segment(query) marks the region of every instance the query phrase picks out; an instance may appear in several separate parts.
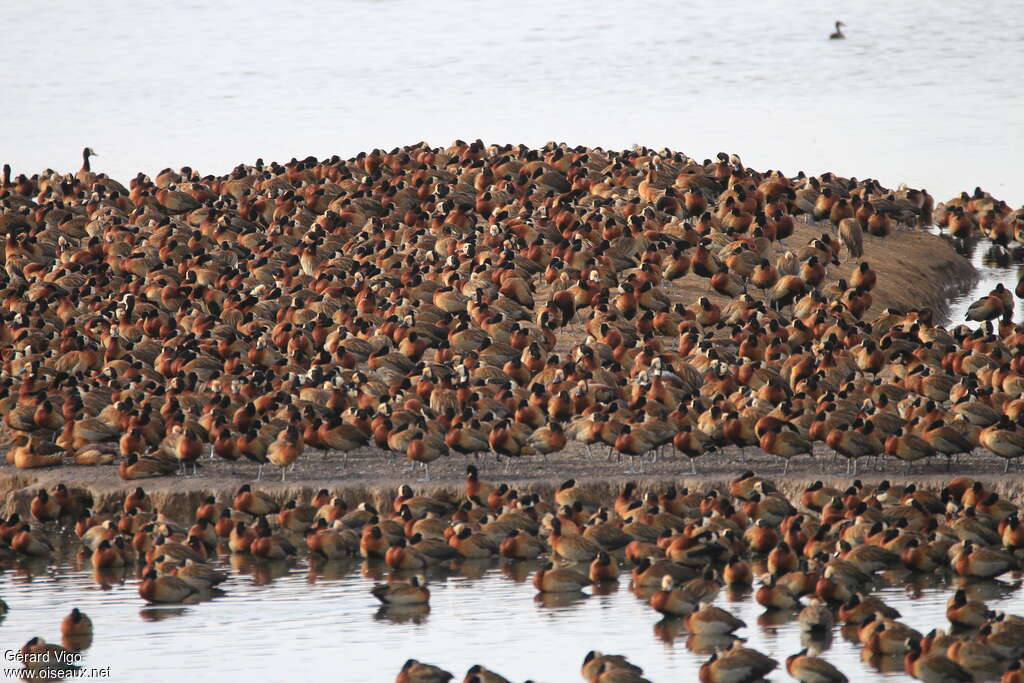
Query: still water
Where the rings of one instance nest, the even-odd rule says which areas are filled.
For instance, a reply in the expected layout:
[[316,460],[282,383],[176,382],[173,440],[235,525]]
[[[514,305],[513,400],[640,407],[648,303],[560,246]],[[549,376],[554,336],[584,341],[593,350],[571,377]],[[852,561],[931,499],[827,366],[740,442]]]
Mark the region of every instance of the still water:
[[[952,298],[949,302],[946,327],[950,329],[954,326],[963,324],[976,329],[980,323],[966,320],[966,313],[971,304],[980,298],[987,295],[999,284],[1013,291],[1024,273],[1024,245],[1017,245],[1009,250],[993,245],[988,239],[975,237],[967,241],[956,240],[945,236],[961,255],[970,260],[977,272],[977,281]],[[1018,301],[1012,317],[1013,323],[1024,323],[1024,306]],[[941,234],[937,228],[933,228],[934,233]]]
[[[445,667],[460,678],[473,663],[481,663],[515,681],[561,682],[579,680],[579,667],[588,649],[625,654],[655,681],[695,680],[698,666],[709,657],[676,620],[665,621],[630,589],[628,576],[603,591],[591,588],[576,598],[540,599],[530,582],[536,562],[469,562],[428,573],[431,600],[428,613],[386,612],[368,592],[375,582],[388,576],[386,567],[355,560],[339,562],[257,562],[246,556],[222,557],[218,563],[232,572],[223,596],[205,603],[179,607],[148,607],[137,595],[137,581],[132,575],[100,574],[74,560],[55,566],[33,564],[7,567],[0,577],[0,595],[12,610],[0,627],[0,645],[16,648],[36,634],[59,643],[59,621],[74,605],[91,616],[96,634],[82,666],[111,667],[113,680],[158,682],[210,676],[221,682],[250,681],[257,670],[261,681],[292,681],[324,676],[347,683],[391,680],[409,656]],[[873,593],[901,611],[904,622],[924,633],[945,624],[945,605],[951,590],[948,577],[882,574]],[[780,660],[806,646],[793,612],[766,614],[749,592],[722,592],[715,602],[748,623],[738,634],[751,646]],[[888,674],[861,660],[859,648],[837,627],[829,640],[816,642],[828,659],[853,680],[907,680],[900,660],[887,661]],[[1019,577],[1006,576],[1007,581],[970,583],[969,596],[987,601],[989,608],[1024,614]],[[781,669],[770,678],[779,681],[789,679]]]
[[[298,4],[252,0],[209,3],[96,0],[85,4],[42,0],[30,3],[0,3],[5,46],[0,51],[0,88],[6,108],[0,155],[18,171],[77,170],[83,145],[99,151],[95,166],[121,179],[187,163],[205,173],[223,173],[241,161],[341,154],[426,140],[438,146],[459,138],[538,145],[548,140],[620,148],[636,143],[680,150],[702,159],[727,149],[758,169],[825,171],[927,188],[940,201],[978,185],[1017,206],[1024,201],[1024,93],[1011,75],[1024,73],[1024,13],[1021,2],[943,2],[870,0],[854,3],[770,0],[619,3],[526,1],[484,4],[463,0],[429,3],[406,0],[311,0]],[[837,18],[847,23],[844,41],[827,40]]]

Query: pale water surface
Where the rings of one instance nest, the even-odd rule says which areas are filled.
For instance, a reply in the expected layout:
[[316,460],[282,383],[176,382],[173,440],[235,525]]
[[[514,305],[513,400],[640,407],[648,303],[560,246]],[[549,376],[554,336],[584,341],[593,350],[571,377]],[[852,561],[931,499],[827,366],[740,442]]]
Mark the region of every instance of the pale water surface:
[[[21,565],[0,573],[0,594],[12,610],[0,627],[0,647],[18,647],[35,634],[59,643],[59,620],[75,605],[91,616],[95,627],[95,640],[82,665],[111,668],[114,680],[162,682],[204,678],[220,682],[261,681],[337,680],[345,683],[391,681],[409,656],[440,665],[461,677],[473,663],[482,663],[513,680],[558,683],[579,680],[579,667],[588,649],[625,654],[657,682],[696,680],[697,669],[711,652],[697,653],[679,621],[666,621],[630,590],[627,572],[618,586],[564,601],[559,595],[550,604],[538,597],[530,581],[536,562],[470,562],[457,569],[432,570],[430,610],[425,614],[386,613],[368,592],[375,582],[387,576],[386,567],[365,565],[361,561],[266,563],[239,556],[218,562],[232,571],[223,596],[202,604],[179,607],[149,607],[137,596],[137,579],[95,575],[87,566]],[[907,584],[904,571],[881,576],[874,593],[902,612],[904,622],[924,633],[937,626],[949,627],[944,610],[951,591],[946,576],[916,576]],[[806,646],[793,613],[766,614],[748,592],[733,595],[723,591],[715,602],[745,620],[748,626],[737,633],[752,646],[780,660]],[[860,660],[860,650],[836,627],[823,655],[853,680],[906,680],[900,659],[888,663],[898,669],[887,674]],[[971,583],[970,595],[996,609],[1024,614],[1019,578],[1007,576],[1007,581]],[[780,669],[770,679],[789,680]]]
[[[1000,283],[1012,291],[1018,282],[1024,275],[1024,246],[1018,245],[1008,250],[994,245],[987,239],[977,237],[965,242],[946,237],[959,252],[971,261],[977,272],[977,281],[957,294],[950,300],[946,327],[950,328],[955,325],[964,324],[976,329],[981,323],[966,320],[966,313],[971,304],[979,298],[988,294]],[[1011,319],[1018,324],[1024,322],[1024,307],[1018,299]]]
[[[1018,206],[1024,199],[1024,89],[1024,5],[1020,2],[944,2],[869,0],[855,3],[767,0],[620,3],[523,0],[513,3],[371,1],[282,3],[259,0],[216,2],[83,2],[0,3],[4,42],[0,57],[0,86],[5,106],[0,155],[19,171],[78,168],[80,148],[88,144],[98,151],[97,167],[119,178],[189,164],[205,173],[222,173],[241,161],[341,154],[426,140],[437,146],[458,138],[539,144],[549,140],[621,148],[636,143],[671,147],[703,159],[721,150],[739,153],[753,167],[838,173],[927,188],[940,200],[977,184]],[[826,40],[836,18],[848,23],[846,41]]]

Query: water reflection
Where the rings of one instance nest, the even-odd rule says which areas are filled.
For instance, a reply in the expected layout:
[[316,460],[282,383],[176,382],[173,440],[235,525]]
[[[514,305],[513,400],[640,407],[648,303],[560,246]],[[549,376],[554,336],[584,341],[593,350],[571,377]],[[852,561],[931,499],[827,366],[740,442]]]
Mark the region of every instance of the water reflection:
[[61,641],[63,647],[76,652],[81,652],[91,647],[93,640],[93,634],[74,635],[63,635]]
[[242,571],[243,574],[248,573],[252,578],[255,585],[262,586],[266,586],[287,575],[288,575],[294,561],[286,560],[262,559],[250,558],[250,562],[247,568],[248,572]]
[[[973,328],[978,326],[977,322],[966,321],[965,317],[968,307],[977,299],[987,294],[1000,283],[1013,290],[1024,271],[1024,248],[1014,247],[1007,249],[994,245],[986,238],[974,234],[966,240],[951,237],[948,233],[937,228],[932,228],[933,233],[937,234],[953,246],[958,253],[971,261],[978,273],[978,280],[964,291],[953,297],[949,304],[948,326],[966,324]],[[1015,322],[1024,322],[1024,307],[1016,306]]]
[[955,577],[951,585],[955,588],[963,588],[969,600],[986,602],[1005,599],[1020,588],[1020,582],[1009,583],[1001,580],[995,579],[986,580],[968,579],[964,577]]
[[813,649],[822,654],[831,648],[833,641],[833,631],[831,630],[820,633],[806,630],[801,632],[800,637],[800,641],[801,647],[809,650]]
[[13,567],[15,575],[28,582],[31,582],[38,577],[42,577],[48,574],[48,567],[49,561],[47,558],[35,557],[21,557]]
[[461,561],[458,566],[459,574],[467,579],[480,579],[492,566],[496,565],[497,561],[489,559],[467,559]]
[[534,601],[539,607],[550,609],[568,608],[578,604],[592,596],[581,591],[577,592],[537,593],[534,597]]
[[148,622],[158,622],[183,616],[188,613],[188,609],[181,607],[148,607],[139,610],[139,615],[142,620]]
[[758,615],[756,621],[757,625],[766,631],[766,633],[774,633],[774,627],[782,626],[794,621],[797,614],[795,610],[775,609],[768,609]]
[[1021,252],[1019,249],[1009,250],[996,246],[991,246],[981,252],[980,255],[981,264],[989,268],[1009,268],[1012,264],[1019,263]]
[[128,577],[133,573],[132,568],[126,567],[121,567],[117,568],[98,568],[92,569],[91,574],[93,580],[95,584],[104,590],[111,590],[113,587],[123,585]]
[[[221,670],[220,645],[231,643],[241,657],[265,663],[267,676],[285,678],[293,671],[284,657],[273,655],[281,630],[301,632],[309,666],[330,666],[336,651],[336,633],[343,632],[352,650],[349,672],[354,679],[377,680],[381,668],[397,670],[410,655],[461,666],[459,643],[472,642],[488,653],[486,664],[508,676],[575,680],[580,658],[589,648],[622,651],[643,666],[653,680],[689,680],[709,655],[729,649],[738,640],[779,660],[804,648],[815,650],[854,679],[857,673],[906,680],[901,657],[872,656],[860,646],[857,625],[842,625],[818,635],[801,630],[796,610],[764,610],[752,599],[755,586],[724,588],[715,603],[751,625],[731,637],[689,634],[681,618],[663,618],[647,604],[653,588],[633,588],[626,568],[622,579],[569,594],[537,594],[530,581],[539,561],[474,561],[435,565],[428,570],[431,604],[418,606],[380,606],[368,593],[375,582],[407,579],[408,572],[392,572],[380,560],[302,558],[286,562],[259,560],[241,554],[212,557],[213,564],[228,569],[232,576],[219,595],[207,594],[196,605],[144,605],[138,595],[138,571],[94,569],[72,554],[52,566],[36,561],[0,568],[0,592],[14,608],[3,627],[17,641],[52,632],[71,603],[91,615],[97,637],[63,644],[83,652],[95,665],[115,665],[123,678],[142,679],[157,652],[190,652],[189,667]],[[1008,575],[1000,580],[970,581],[941,572],[923,574],[894,569],[878,574],[872,594],[903,614],[901,622],[924,633],[948,622],[944,613],[951,591],[959,587],[994,610],[1024,613],[1020,575]],[[544,634],[545,654],[521,660],[513,654],[518,648],[529,647],[540,631]],[[191,632],[214,623],[198,648]],[[325,621],[336,625],[329,634],[309,627]],[[253,613],[276,615],[274,619],[253,619]],[[223,680],[235,680],[233,671],[224,673]]]
[[516,583],[523,583],[529,580],[542,564],[536,560],[514,560],[506,562],[501,565],[501,571],[504,576]]
[[729,648],[740,639],[730,635],[722,635],[692,634],[687,639],[685,645],[689,651],[702,656],[713,654],[714,652]]
[[375,619],[389,622],[395,624],[403,624],[410,623],[418,625],[425,623],[430,612],[430,605],[391,605],[380,607],[374,615]]
[[654,624],[653,629],[654,635],[660,640],[668,645],[672,645],[676,639],[687,634],[682,618],[676,617],[666,617]]
[[355,571],[359,564],[357,560],[353,559],[340,559],[326,560],[319,558],[309,562],[309,569],[307,573],[307,579],[309,584],[315,584],[322,580],[333,581],[341,580]]
[[592,595],[599,596],[607,596],[618,592],[620,587],[619,582],[615,581],[604,581],[592,585],[590,589]]

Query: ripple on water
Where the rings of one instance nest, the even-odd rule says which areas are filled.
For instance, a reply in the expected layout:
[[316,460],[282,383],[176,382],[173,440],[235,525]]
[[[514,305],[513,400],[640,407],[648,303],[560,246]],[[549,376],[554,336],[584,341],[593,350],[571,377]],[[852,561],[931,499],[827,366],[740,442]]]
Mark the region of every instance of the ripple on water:
[[[11,26],[0,61],[19,121],[52,116],[53,103],[75,102],[77,120],[89,122],[90,134],[111,142],[100,159],[104,170],[124,180],[141,168],[186,163],[206,171],[229,168],[240,159],[266,155],[238,125],[239,101],[216,97],[255,79],[288,84],[279,96],[288,106],[246,106],[245,117],[273,150],[322,147],[318,155],[357,153],[370,141],[430,140],[437,145],[460,134],[448,120],[510,140],[546,137],[532,107],[504,107],[505,102],[562,94],[583,82],[599,93],[617,85],[603,73],[608,63],[624,64],[643,99],[603,97],[597,114],[590,97],[567,98],[559,116],[593,137],[626,145],[641,131],[659,130],[663,139],[652,141],[704,158],[730,141],[709,141],[672,129],[671,120],[685,116],[705,127],[725,118],[752,133],[731,143],[744,158],[768,157],[781,122],[794,129],[812,129],[854,169],[867,161],[857,154],[863,140],[877,141],[879,149],[905,144],[943,146],[944,164],[922,164],[905,155],[872,155],[868,172],[894,185],[903,180],[927,187],[940,197],[975,181],[994,188],[1001,178],[1015,178],[1023,137],[1015,118],[1024,95],[1015,89],[992,89],[988,80],[1024,67],[1024,46],[1013,39],[1024,27],[1024,15],[1008,6],[979,12],[973,3],[895,3],[870,0],[843,9],[850,40],[826,41],[833,10],[746,0],[724,10],[715,3],[675,3],[653,0],[640,12],[624,12],[617,4],[573,4],[552,16],[550,3],[533,0],[483,10],[474,2],[455,0],[442,13],[422,3],[349,2],[343,11],[325,0],[311,0],[299,14],[261,0],[241,15],[225,4],[180,5],[161,13],[158,32],[137,31],[135,14],[122,12],[112,0],[99,0],[86,6],[40,1],[31,20],[47,27],[50,44],[75,46],[72,60],[64,49],[39,52],[22,12],[3,15]],[[19,171],[76,162],[66,152],[81,148],[82,126],[42,127],[21,129],[4,149]],[[204,102],[202,120],[174,118],[177,159],[152,159],[152,146],[112,144],[129,128],[145,139],[161,137],[168,125],[152,108],[176,112],[181,98]],[[823,98],[849,96],[852,81],[860,82],[884,113],[866,123],[828,118],[843,106],[819,114],[811,127],[802,125],[804,113]],[[445,87],[417,88],[424,72],[414,66],[441,56],[471,67],[468,73],[439,69],[436,86],[468,78],[486,106],[470,110]],[[145,94],[154,64],[187,78],[188,94],[169,98]],[[388,106],[388,90],[414,91],[417,111],[437,111],[433,118],[379,116]],[[312,65],[352,65],[341,88],[294,76]],[[794,161],[809,170],[821,159],[813,138],[797,135],[786,138]],[[511,62],[524,89],[499,78],[478,77]],[[961,96],[934,104],[939,82],[956,83]],[[187,33],[206,38],[203,51],[182,50],[178,39]],[[349,104],[343,125],[330,116],[339,100]],[[929,132],[908,142],[901,121]],[[748,115],[770,107],[779,112],[780,122]],[[1020,202],[1019,185],[1008,184],[1008,200]],[[553,62],[572,67],[552,74],[543,68]],[[681,46],[699,46],[700,59],[692,59]],[[302,127],[295,128],[294,111],[304,111]],[[227,81],[216,69],[242,72]],[[650,62],[638,69],[638,56]],[[261,54],[260,71],[251,69]]]
[[[969,259],[976,269],[978,276],[977,281],[965,291],[951,299],[949,306],[949,326],[964,324],[976,329],[980,323],[965,320],[966,311],[973,302],[986,295],[1000,283],[1012,291],[1024,273],[1024,247],[1018,246],[1007,250],[991,244],[988,240],[975,237],[965,242],[953,239],[935,227],[934,231],[952,244],[960,254]],[[1024,323],[1024,307],[1018,300],[1014,313],[1014,323]]]
[[[428,609],[398,610],[383,608],[369,595],[369,587],[388,576],[387,568],[358,561],[263,563],[247,558],[221,556],[217,562],[233,574],[221,598],[190,606],[147,606],[137,597],[137,580],[130,576],[102,591],[88,567],[73,568],[74,561],[49,566],[36,563],[8,568],[0,576],[0,593],[12,608],[3,626],[6,639],[18,644],[37,634],[55,642],[57,625],[72,605],[80,608],[93,618],[96,635],[85,665],[108,666],[123,680],[141,680],[157,663],[182,675],[215,671],[221,681],[246,680],[250,671],[260,669],[269,680],[291,680],[297,671],[335,670],[344,661],[347,680],[384,680],[409,656],[425,659],[460,673],[478,660],[509,677],[575,681],[582,656],[590,648],[621,652],[643,666],[653,680],[690,680],[710,652],[726,643],[689,636],[679,620],[662,619],[629,588],[628,581],[572,596],[537,596],[529,580],[538,563],[474,562],[458,567],[433,567],[428,573],[432,595]],[[909,576],[904,571],[882,574],[874,593],[903,613],[903,621],[923,632],[945,622],[945,603],[959,580],[940,575]],[[724,592],[715,602],[749,624],[739,633],[750,645],[780,660],[810,644],[791,612],[764,612],[748,591]],[[854,680],[869,671],[876,677],[908,681],[897,662],[864,661],[849,631],[837,628],[816,643],[827,658]],[[967,584],[971,595],[995,609],[1024,613],[1019,578]]]

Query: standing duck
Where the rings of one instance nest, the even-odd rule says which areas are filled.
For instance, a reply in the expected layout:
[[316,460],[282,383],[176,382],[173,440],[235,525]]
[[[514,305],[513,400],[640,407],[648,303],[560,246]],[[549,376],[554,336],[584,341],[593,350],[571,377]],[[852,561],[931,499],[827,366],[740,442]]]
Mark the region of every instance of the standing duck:
[[281,432],[276,440],[268,444],[266,455],[269,462],[281,468],[281,482],[285,481],[286,468],[293,467],[303,450],[304,444],[300,431],[295,425],[290,425]]
[[82,152],[83,163],[82,166],[76,175],[78,181],[87,188],[91,188],[96,183],[96,174],[91,171],[90,157],[99,156],[96,152],[89,147],[85,147]]

